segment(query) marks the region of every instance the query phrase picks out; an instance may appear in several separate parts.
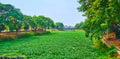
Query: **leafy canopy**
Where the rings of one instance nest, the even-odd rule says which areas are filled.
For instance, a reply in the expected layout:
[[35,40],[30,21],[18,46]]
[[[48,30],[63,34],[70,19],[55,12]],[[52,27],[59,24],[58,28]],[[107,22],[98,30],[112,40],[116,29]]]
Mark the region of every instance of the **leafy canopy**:
[[86,32],[87,36],[95,37],[99,37],[103,35],[106,31],[113,32],[117,33],[118,29],[117,25],[120,23],[120,7],[119,9],[120,5],[120,0],[79,0],[79,2],[81,5],[78,9],[79,11],[84,12],[84,16],[88,17],[87,18],[85,21],[84,27],[83,27]]

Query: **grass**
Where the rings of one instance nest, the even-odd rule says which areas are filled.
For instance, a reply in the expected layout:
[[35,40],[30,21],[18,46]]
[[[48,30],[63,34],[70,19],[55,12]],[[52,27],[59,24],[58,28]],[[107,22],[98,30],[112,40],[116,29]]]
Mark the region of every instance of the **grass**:
[[53,32],[50,34],[42,35],[38,36],[34,36],[26,38],[24,38],[17,40],[4,42],[0,42],[0,55],[3,56],[3,55],[10,56],[15,56],[22,55],[26,56],[27,59],[96,59],[98,57],[98,53],[93,47],[92,49],[92,45],[93,45],[91,40],[90,40],[84,36],[84,31],[63,31],[59,32]]

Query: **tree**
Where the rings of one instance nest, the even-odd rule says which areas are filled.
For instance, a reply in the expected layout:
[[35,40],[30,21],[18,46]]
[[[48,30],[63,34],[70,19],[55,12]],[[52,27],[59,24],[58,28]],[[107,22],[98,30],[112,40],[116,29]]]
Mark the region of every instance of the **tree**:
[[23,22],[23,26],[24,30],[27,30],[25,31],[29,30],[30,26],[30,22],[31,16],[25,15],[24,16],[23,20],[24,18]]
[[17,33],[21,28],[23,19],[23,15],[19,9],[15,9],[13,10],[8,13],[8,17],[13,17],[15,19],[13,20],[12,20],[14,25],[14,29],[15,29]]
[[0,32],[6,29],[4,24],[0,24]]
[[54,24],[53,19],[52,21],[49,17],[45,17],[46,28],[47,26],[48,30],[50,28],[54,28]]
[[5,26],[6,26],[5,22],[6,24],[7,14],[7,13],[11,11],[13,8],[13,6],[9,4],[4,4],[0,3],[0,32],[6,29]]
[[54,24],[53,19],[52,21],[49,17],[41,16],[35,16],[31,17],[33,16],[23,15],[23,13],[19,10],[21,9],[16,8],[13,6],[9,4],[4,4],[0,3],[0,26],[1,24],[0,28],[0,32],[3,30],[5,30],[5,27],[9,27],[9,31],[12,32],[13,32],[15,29],[16,33],[20,30],[21,30],[21,29],[23,26],[24,30],[32,29],[34,31],[41,29],[53,28],[54,26]]
[[0,14],[2,14],[2,15],[7,13],[11,11],[11,10],[15,8],[11,5],[9,4],[4,4],[0,3]]
[[[5,26],[7,24],[7,26],[9,26],[10,29],[10,31],[14,31],[15,28],[16,32],[18,32],[18,30],[20,30],[21,27],[22,19],[23,18],[23,14],[21,13],[20,9],[15,8],[15,7],[9,4],[0,4],[0,6],[1,8],[0,9],[1,11],[0,12],[2,14],[1,17],[3,20],[2,23],[4,23]],[[7,22],[10,22],[10,23]],[[11,20],[10,20],[11,19]],[[11,24],[10,23],[11,23]]]
[[55,28],[59,30],[63,30],[64,28],[64,24],[60,22],[56,22],[55,27]]
[[38,28],[37,26],[38,29],[43,29],[44,30],[45,28],[45,31],[47,27],[48,29],[51,28],[55,27],[54,26],[54,24],[53,19],[52,21],[49,17],[41,16],[37,16],[35,19],[37,23]]
[[76,30],[77,29],[81,29],[84,23],[82,22],[78,23],[75,25]]
[[89,36],[94,37],[99,37],[104,35],[104,33],[109,32],[113,32],[117,33],[117,28],[118,30],[117,25],[118,23],[119,25],[120,19],[119,21],[120,17],[119,14],[120,16],[120,8],[117,7],[120,7],[120,3],[119,0],[79,0],[79,3],[82,5],[77,9],[80,11],[84,12],[84,16],[87,16],[87,19],[85,20],[84,29]]
[[0,14],[0,32],[6,29],[5,28],[4,20],[1,16]]
[[32,17],[31,18],[29,21],[32,31],[35,31],[35,33],[38,27],[36,19],[36,16],[34,16]]
[[8,17],[6,23],[6,24],[9,28],[9,31],[12,32],[13,32],[15,28],[14,25],[15,21],[14,23],[15,18],[11,16],[12,17]]

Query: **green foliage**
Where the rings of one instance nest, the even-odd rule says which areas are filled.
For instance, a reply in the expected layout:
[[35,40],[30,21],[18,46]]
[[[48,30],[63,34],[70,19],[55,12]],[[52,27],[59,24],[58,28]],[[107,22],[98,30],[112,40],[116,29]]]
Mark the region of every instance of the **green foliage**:
[[113,45],[109,47],[108,47],[102,42],[100,42],[102,41],[96,38],[93,39],[94,49],[95,47],[98,51],[99,55],[100,55],[98,59],[106,59],[107,58],[112,59],[117,57],[117,50],[115,46]]
[[27,24],[25,25],[24,26],[24,30],[28,30],[29,29],[29,25]]
[[102,41],[97,38],[93,38],[94,49],[95,48],[103,50],[101,51],[106,51],[107,47],[108,48]]
[[103,50],[104,53],[103,54],[108,56],[106,57],[107,56],[102,56],[104,57],[99,59],[104,59],[112,57],[115,57],[117,52],[116,48],[113,46],[112,46],[108,48],[99,40],[101,35],[102,36],[105,34],[103,33],[110,32],[108,33],[113,32],[117,33],[116,34],[116,36],[119,31],[119,27],[117,27],[120,23],[119,24],[120,20],[120,8],[117,7],[120,7],[120,1],[116,0],[79,0],[79,2],[81,5],[78,9],[79,11],[84,12],[84,16],[88,17],[87,18],[84,23],[83,28],[86,32],[86,36],[90,36],[93,40],[93,44],[94,42],[95,47],[99,47],[102,51]]
[[117,50],[115,46],[113,45],[108,48],[108,53],[110,56],[111,57],[116,57],[117,55]]
[[115,59],[117,58],[113,58],[106,56],[103,55],[97,58],[98,59]]
[[36,32],[34,32],[34,34],[35,36],[44,35],[50,34],[52,32],[47,31],[45,32],[40,32],[42,33]]
[[70,32],[65,31],[67,32],[61,31],[57,31],[59,32],[53,32],[49,34],[51,35],[46,35],[34,36],[26,38],[8,42],[1,42],[0,45],[1,46],[0,53],[4,53],[5,51],[5,54],[10,53],[19,53],[19,55],[24,55],[28,58],[26,59],[84,59],[82,58],[87,59],[95,59],[99,56],[95,49],[93,48],[92,47],[92,41],[87,39],[89,39],[90,38],[86,38],[84,35],[84,31],[77,31],[73,32],[75,31],[72,32],[68,31]]
[[9,27],[9,31],[12,32],[13,32],[15,28],[14,26],[15,25],[11,23],[13,22],[9,21],[6,25]]
[[0,32],[6,29],[4,24],[0,24]]
[[15,39],[17,39],[9,36],[3,37],[5,36],[0,36],[0,41],[10,41]]
[[[44,30],[54,28],[54,24],[53,20],[48,17],[42,16],[35,16],[31,17],[33,16],[23,15],[23,13],[19,10],[21,9],[16,8],[13,6],[9,4],[4,4],[0,3],[0,24],[4,24],[5,26],[9,27],[9,31],[11,32],[15,30],[17,31],[15,32],[17,32],[22,29],[23,26],[24,30],[27,30],[32,29],[34,31],[41,29],[46,29]],[[0,29],[0,31],[5,30],[4,26],[1,26]]]
[[17,38],[25,38],[29,37],[34,36],[34,33],[33,32],[29,32],[27,33],[21,34],[17,34]]
[[24,19],[23,26],[24,30],[29,30],[30,26],[30,24],[31,16],[25,15],[24,14],[23,21]]
[[76,29],[82,29],[82,28],[84,24],[83,22],[79,22],[81,23],[77,23],[75,26]]
[[60,22],[56,22],[55,27],[55,28],[59,30],[63,30],[64,26],[64,24]]
[[111,33],[112,32],[116,32],[116,34],[118,30],[116,29],[119,29],[115,26],[117,26],[118,23],[119,25],[120,19],[119,21],[120,17],[119,14],[120,16],[120,8],[117,7],[120,7],[120,2],[117,0],[79,0],[79,3],[82,5],[77,9],[80,11],[84,12],[84,16],[88,17],[87,18],[85,21],[85,23],[83,27],[84,29],[87,33],[88,34],[92,34],[88,36],[95,37],[103,36],[104,32],[109,29]]
[[50,34],[50,32],[48,31],[44,32],[26,32],[22,34],[18,34],[18,32],[16,35],[10,36],[0,36],[0,40],[1,42],[4,41],[8,41],[15,40],[23,38],[26,38],[34,36],[38,36]]

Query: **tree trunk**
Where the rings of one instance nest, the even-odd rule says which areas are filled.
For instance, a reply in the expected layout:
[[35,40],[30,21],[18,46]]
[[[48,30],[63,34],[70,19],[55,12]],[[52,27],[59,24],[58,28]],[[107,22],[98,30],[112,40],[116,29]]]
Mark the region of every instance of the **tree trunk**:
[[19,30],[17,29],[16,29],[16,33],[17,35]]

